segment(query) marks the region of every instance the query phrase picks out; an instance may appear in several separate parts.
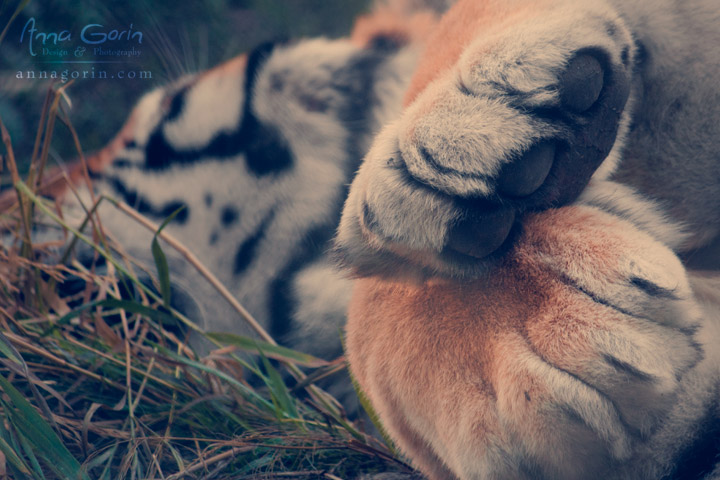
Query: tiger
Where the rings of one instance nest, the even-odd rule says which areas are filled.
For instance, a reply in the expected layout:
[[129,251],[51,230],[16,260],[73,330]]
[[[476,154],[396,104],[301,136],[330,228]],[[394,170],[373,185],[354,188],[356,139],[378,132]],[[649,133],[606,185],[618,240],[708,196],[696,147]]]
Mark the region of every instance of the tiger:
[[[628,338],[618,335],[602,344],[615,370],[593,361],[592,349],[586,345],[587,361],[602,373],[604,383],[630,385],[648,400],[650,413],[637,422],[647,429],[663,420],[664,434],[655,433],[654,442],[642,443],[645,453],[628,459],[624,441],[610,401],[602,402],[605,389],[590,380],[570,408],[559,408],[561,419],[591,417],[599,429],[606,422],[617,453],[627,471],[655,472],[666,464],[651,463],[667,453],[673,465],[680,463],[674,449],[695,443],[694,421],[707,411],[706,396],[692,397],[695,392],[714,389],[714,357],[697,353],[715,337],[710,323],[702,323],[704,337],[689,332],[702,315],[694,313],[702,302],[714,303],[714,279],[692,278],[692,298],[669,299],[662,296],[685,271],[657,238],[679,252],[689,252],[705,238],[690,244],[690,215],[678,208],[675,223],[665,223],[660,204],[652,200],[653,185],[612,182],[618,193],[609,200],[599,187],[595,196],[589,193],[599,181],[572,184],[589,200],[571,215],[563,210],[524,214],[571,201],[566,188],[574,176],[558,179],[558,198],[535,204],[511,201],[513,224],[497,252],[481,257],[476,248],[493,249],[492,241],[462,240],[462,229],[483,240],[482,213],[466,207],[484,203],[459,191],[446,192],[425,178],[385,185],[383,167],[398,167],[398,160],[384,155],[394,139],[397,122],[407,118],[404,109],[425,86],[421,77],[443,70],[432,63],[433,51],[450,65],[460,53],[448,12],[443,36],[436,16],[450,8],[450,0],[393,1],[379,4],[368,16],[359,18],[349,39],[305,39],[263,45],[214,69],[185,77],[143,96],[116,138],[88,159],[94,188],[127,203],[157,222],[184,207],[165,229],[183,242],[281,343],[327,359],[342,354],[341,335],[348,308],[347,351],[353,373],[376,407],[387,430],[416,467],[432,478],[465,477],[454,468],[458,452],[436,441],[455,433],[460,422],[420,440],[423,450],[414,449],[402,426],[403,404],[386,405],[369,379],[387,372],[366,374],[363,365],[379,359],[358,345],[361,333],[376,347],[407,335],[398,322],[410,315],[450,318],[459,304],[473,310],[469,297],[485,298],[506,310],[523,309],[527,323],[545,313],[530,297],[531,284],[559,303],[582,291],[592,295],[617,291],[628,294],[622,311],[645,308],[653,321],[630,325],[616,321]],[[586,453],[563,473],[600,472],[606,464],[589,464],[597,458],[618,463],[580,422],[564,422],[555,436],[541,432],[549,443],[544,451],[532,451],[515,437],[506,442],[523,460],[516,463],[500,449],[490,458],[472,454],[493,477],[556,478],[554,452]],[[253,334],[202,277],[168,248],[174,304],[206,330]],[[371,176],[373,185],[388,194],[410,192],[401,205],[373,205],[376,222],[397,221],[395,244],[382,243],[360,230],[354,212]],[[635,270],[612,269],[608,277],[632,278],[639,294],[617,282],[596,283],[594,236],[555,236],[581,228],[618,235],[608,256],[629,252]],[[99,211],[105,227],[132,255],[148,259],[152,235],[107,204]],[[656,357],[655,373],[665,382],[658,388],[634,364],[633,341],[652,351],[658,338],[670,341],[676,361]],[[580,271],[591,284],[566,292],[549,288],[553,276],[543,262],[550,258],[571,275]],[[526,134],[528,144],[563,133],[562,121],[536,124],[538,132]],[[690,391],[686,416],[668,414],[668,392]],[[439,350],[424,375],[433,379],[450,371],[444,359],[456,349]],[[444,241],[443,228],[460,229],[452,254],[422,243]],[[603,130],[617,127],[619,137],[633,138],[628,118],[621,127],[594,126],[588,134],[601,143]],[[348,411],[359,408],[346,378],[336,383]],[[80,182],[80,168],[49,178],[50,191],[67,176]],[[692,313],[676,331],[666,309]],[[546,38],[554,28],[527,30],[527,43]],[[424,405],[417,419],[440,417],[444,410]],[[579,305],[582,320],[598,311],[595,303]],[[456,176],[437,175],[438,183],[463,186]],[[419,357],[398,358],[399,353],[384,358],[385,366]],[[640,408],[630,400],[620,403],[625,415]],[[642,55],[637,46],[627,52],[629,65]],[[649,247],[660,264],[642,262]],[[592,72],[593,60],[586,58],[577,69]],[[576,450],[561,450],[569,444],[563,435],[574,436]],[[618,150],[616,175],[627,171]],[[624,231],[650,231],[638,241]],[[414,305],[403,304],[411,291],[416,292]],[[418,379],[397,378],[397,388]],[[490,356],[495,344],[477,346]],[[425,403],[429,392],[422,391],[414,397]],[[457,367],[457,379],[473,369]],[[615,101],[621,101],[624,86],[618,85]],[[503,235],[502,228],[490,233],[495,241]],[[535,425],[540,433],[544,417],[538,416]],[[562,255],[574,251],[587,253],[569,258]],[[487,286],[487,278],[496,278],[500,284]],[[536,378],[539,387],[552,378]],[[543,74],[542,63],[530,73]],[[586,175],[595,174],[592,165],[585,167]],[[697,389],[684,387],[695,378]],[[74,199],[65,193],[66,209]],[[520,255],[525,262],[509,267]],[[579,385],[568,384],[570,396]],[[637,385],[639,376],[651,385]],[[558,331],[547,328],[548,339]],[[472,107],[464,113],[472,121]],[[546,157],[546,149],[532,155]]]
[[377,135],[351,185],[336,239],[336,255],[356,279],[347,320],[347,353],[351,370],[396,444],[429,479],[621,479],[720,478],[720,277],[717,272],[720,183],[717,166],[720,143],[720,95],[714,79],[720,74],[720,53],[708,46],[720,43],[720,7],[709,0],[674,1],[457,0],[435,27],[404,95],[402,113]]
[[[157,225],[176,214],[163,231],[173,237],[221,282],[268,334],[282,345],[331,361],[343,355],[342,334],[353,281],[338,269],[330,253],[347,188],[375,133],[401,111],[402,92],[406,90],[424,41],[445,4],[439,0],[413,0],[379,5],[357,20],[352,33],[344,39],[312,38],[267,42],[212,69],[185,76],[142,95],[116,136],[98,151],[44,176],[43,194],[60,200],[65,220],[79,226],[95,196],[103,195],[128,205]],[[226,332],[258,338],[257,333],[182,254],[161,241],[169,266],[171,305],[205,332]],[[155,263],[150,247],[155,234],[105,200],[97,208],[104,232],[139,264],[150,267]],[[348,376],[338,373],[322,386],[342,402],[350,419],[363,414]],[[190,329],[189,342],[201,356],[217,347]],[[95,252],[87,247],[77,252],[82,262],[90,264]],[[0,198],[0,210],[16,200],[13,191]],[[36,240],[62,240],[57,230],[50,230]],[[85,184],[84,164],[88,167],[91,187]],[[152,286],[140,268],[137,273]],[[78,196],[67,186],[70,181]]]

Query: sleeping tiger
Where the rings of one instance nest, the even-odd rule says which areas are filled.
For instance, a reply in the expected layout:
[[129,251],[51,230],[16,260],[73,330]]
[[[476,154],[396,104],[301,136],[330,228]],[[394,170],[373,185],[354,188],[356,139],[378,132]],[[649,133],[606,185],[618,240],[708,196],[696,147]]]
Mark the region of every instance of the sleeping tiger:
[[[342,355],[341,338],[353,281],[337,269],[329,255],[347,188],[374,135],[399,112],[424,39],[436,21],[443,2],[432,0],[380,5],[372,14],[359,18],[351,38],[335,39],[315,38],[264,44],[211,70],[186,76],[142,96],[116,137],[101,150],[86,157],[95,190],[126,203],[158,224],[181,207],[185,207],[164,230],[181,241],[231,292],[271,335],[287,346],[330,360]],[[257,335],[223,297],[176,251],[167,247],[173,305],[206,331]],[[98,210],[105,231],[134,258],[149,266],[154,264],[150,249],[153,233],[105,201]],[[45,193],[63,198],[64,216],[79,224],[86,214],[66,188],[66,177],[80,185],[84,181],[82,165],[78,163],[45,176]],[[350,417],[357,416],[359,406],[349,380],[344,374],[334,379],[328,388],[344,404]],[[202,354],[213,346],[193,335],[190,340]],[[13,194],[0,198],[0,209],[15,198]],[[92,204],[87,189],[81,197],[86,205]]]
[[337,253],[358,278],[349,309],[346,345],[352,372],[376,408],[389,434],[422,472],[432,479],[599,479],[720,478],[720,275],[688,269],[697,249],[717,241],[720,218],[720,94],[716,81],[720,73],[720,51],[707,47],[720,44],[720,6],[710,0],[672,1],[458,0],[434,30],[405,95],[403,113],[377,136],[351,186],[337,237]]
[[[621,12],[603,3],[474,1],[458,3],[437,26],[435,14],[453,2],[416,0],[382,5],[358,22],[350,39],[312,39],[262,46],[208,72],[190,76],[144,96],[115,140],[89,159],[95,186],[159,222],[182,205],[186,209],[167,227],[219,277],[262,324],[286,344],[328,359],[341,354],[340,333],[349,303],[348,347],[352,370],[378,410],[390,434],[419,469],[432,478],[658,478],[669,472],[703,475],[715,469],[717,415],[712,405],[718,381],[716,350],[705,347],[720,338],[711,305],[718,305],[717,280],[688,272],[668,248],[682,254],[712,240],[716,227],[717,180],[713,174],[716,93],[707,84],[717,64],[709,48],[680,56],[673,48],[690,48],[681,23],[665,25],[691,9],[694,38],[713,45],[718,18],[708,2],[643,13],[649,2],[633,2]],[[251,332],[194,270],[178,258],[170,258],[176,305],[209,331]],[[149,257],[150,234],[110,206],[100,213],[106,227],[133,255]],[[677,162],[689,154],[694,162],[679,174],[652,167],[656,159]],[[339,221],[334,253],[357,279],[336,270],[329,250]],[[350,410],[356,409],[346,380],[337,385]],[[661,27],[673,29],[666,44],[647,34]],[[349,182],[353,184],[340,221]]]

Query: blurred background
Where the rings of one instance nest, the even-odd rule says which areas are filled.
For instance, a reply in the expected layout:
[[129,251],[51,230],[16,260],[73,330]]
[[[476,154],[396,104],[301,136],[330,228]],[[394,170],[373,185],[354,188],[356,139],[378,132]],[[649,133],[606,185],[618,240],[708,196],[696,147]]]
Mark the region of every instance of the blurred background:
[[[170,1],[131,0],[119,1],[97,0],[31,0],[10,27],[0,47],[0,115],[11,135],[18,164],[26,164],[31,155],[43,101],[51,80],[37,78],[41,71],[61,73],[78,71],[80,76],[67,90],[72,103],[70,119],[78,133],[84,152],[90,152],[101,147],[113,137],[140,96],[154,87],[165,84],[185,74],[206,69],[233,57],[264,41],[275,39],[317,36],[339,37],[348,34],[356,16],[367,10],[371,0],[214,0]],[[55,161],[67,161],[76,157],[76,150],[67,128],[58,121],[50,154]],[[21,0],[0,0],[0,30],[6,26]],[[100,44],[90,45],[81,41],[81,33],[87,25],[86,37],[94,41],[107,40]],[[104,70],[108,78],[81,78],[85,70],[90,76]],[[84,52],[77,52],[78,47],[87,47]],[[98,46],[106,52],[96,54]],[[3,185],[10,180],[2,175]],[[119,51],[136,53],[117,55]]]

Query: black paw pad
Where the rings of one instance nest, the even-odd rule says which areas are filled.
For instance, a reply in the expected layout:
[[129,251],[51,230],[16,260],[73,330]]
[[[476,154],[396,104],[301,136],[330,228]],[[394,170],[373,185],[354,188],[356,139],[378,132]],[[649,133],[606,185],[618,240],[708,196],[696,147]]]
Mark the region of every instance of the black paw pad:
[[508,237],[515,221],[515,213],[513,209],[507,208],[499,208],[493,211],[477,212],[471,211],[450,230],[446,246],[447,248],[465,255],[481,259],[486,257],[499,249]]
[[517,158],[504,165],[499,174],[497,186],[499,193],[514,197],[523,197],[532,194],[543,184],[553,164],[555,153],[555,142],[547,141],[535,145]]
[[562,107],[574,113],[581,113],[589,109],[598,100],[604,84],[604,70],[599,60],[590,54],[578,54],[570,60],[566,69],[559,78],[560,98]]
[[559,77],[560,110],[550,114],[551,119],[567,124],[569,135],[541,141],[503,165],[496,178],[496,196],[486,199],[489,205],[462,205],[466,216],[450,229],[446,245],[449,250],[479,259],[487,257],[510,242],[509,237],[517,217],[527,210],[541,210],[569,203],[577,197],[614,146],[623,109],[629,94],[629,77],[622,68],[612,68],[604,52],[593,50],[581,50],[572,57]]
[[615,143],[623,111],[630,92],[630,79],[625,69],[618,65],[617,68],[611,68],[603,52],[579,52],[569,63],[568,67],[561,77],[561,103],[563,108],[575,118],[568,123],[572,130],[571,136],[558,146],[552,171],[553,187],[547,190],[549,200],[555,205],[561,205],[573,201],[585,187],[595,171],[607,157]]

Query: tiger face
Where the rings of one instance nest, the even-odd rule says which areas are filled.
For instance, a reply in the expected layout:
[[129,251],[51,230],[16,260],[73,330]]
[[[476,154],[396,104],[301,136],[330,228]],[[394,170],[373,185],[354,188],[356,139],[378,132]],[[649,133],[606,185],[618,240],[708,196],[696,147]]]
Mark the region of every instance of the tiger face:
[[[405,88],[409,75],[403,73],[417,57],[413,50],[365,48],[347,40],[313,39],[259,47],[210,71],[184,78],[169,86],[150,92],[138,103],[118,138],[91,160],[98,173],[95,187],[159,222],[179,208],[184,207],[168,229],[235,293],[246,308],[278,337],[293,336],[289,343],[306,341],[308,350],[328,358],[340,354],[339,335],[350,290],[348,283],[323,256],[337,224],[346,187],[376,127],[387,111],[398,110],[400,102],[387,101]],[[100,212],[111,233],[130,251],[148,256],[151,235],[110,207]],[[242,331],[241,321],[209,290],[193,296],[206,329]],[[179,259],[173,261],[173,280],[179,290],[193,293],[203,282]],[[326,293],[327,278],[334,278],[335,291]],[[376,88],[387,90],[381,99]]]
[[[272,336],[285,345],[331,360],[343,354],[340,338],[352,283],[327,255],[351,178],[378,127],[396,115],[416,61],[424,31],[434,23],[435,15],[427,10],[401,18],[381,8],[372,15],[359,19],[352,39],[310,39],[263,45],[211,70],[183,78],[146,94],[136,105],[119,134],[105,148],[87,158],[96,191],[126,203],[157,223],[180,210],[165,230],[176,238],[212,272]],[[204,278],[179,254],[169,247],[164,249],[169,261],[172,305],[207,331],[231,332],[251,336],[257,335]],[[99,212],[106,232],[134,258],[150,266],[152,233],[105,201]],[[352,417],[360,409],[348,378],[337,376],[324,386],[343,402]],[[79,184],[84,177],[79,163],[66,172],[48,176],[45,193],[63,197],[66,175]],[[84,214],[73,195],[64,194],[64,215],[81,223]],[[201,354],[212,347],[190,333],[190,341]],[[91,203],[87,190],[82,198]]]

